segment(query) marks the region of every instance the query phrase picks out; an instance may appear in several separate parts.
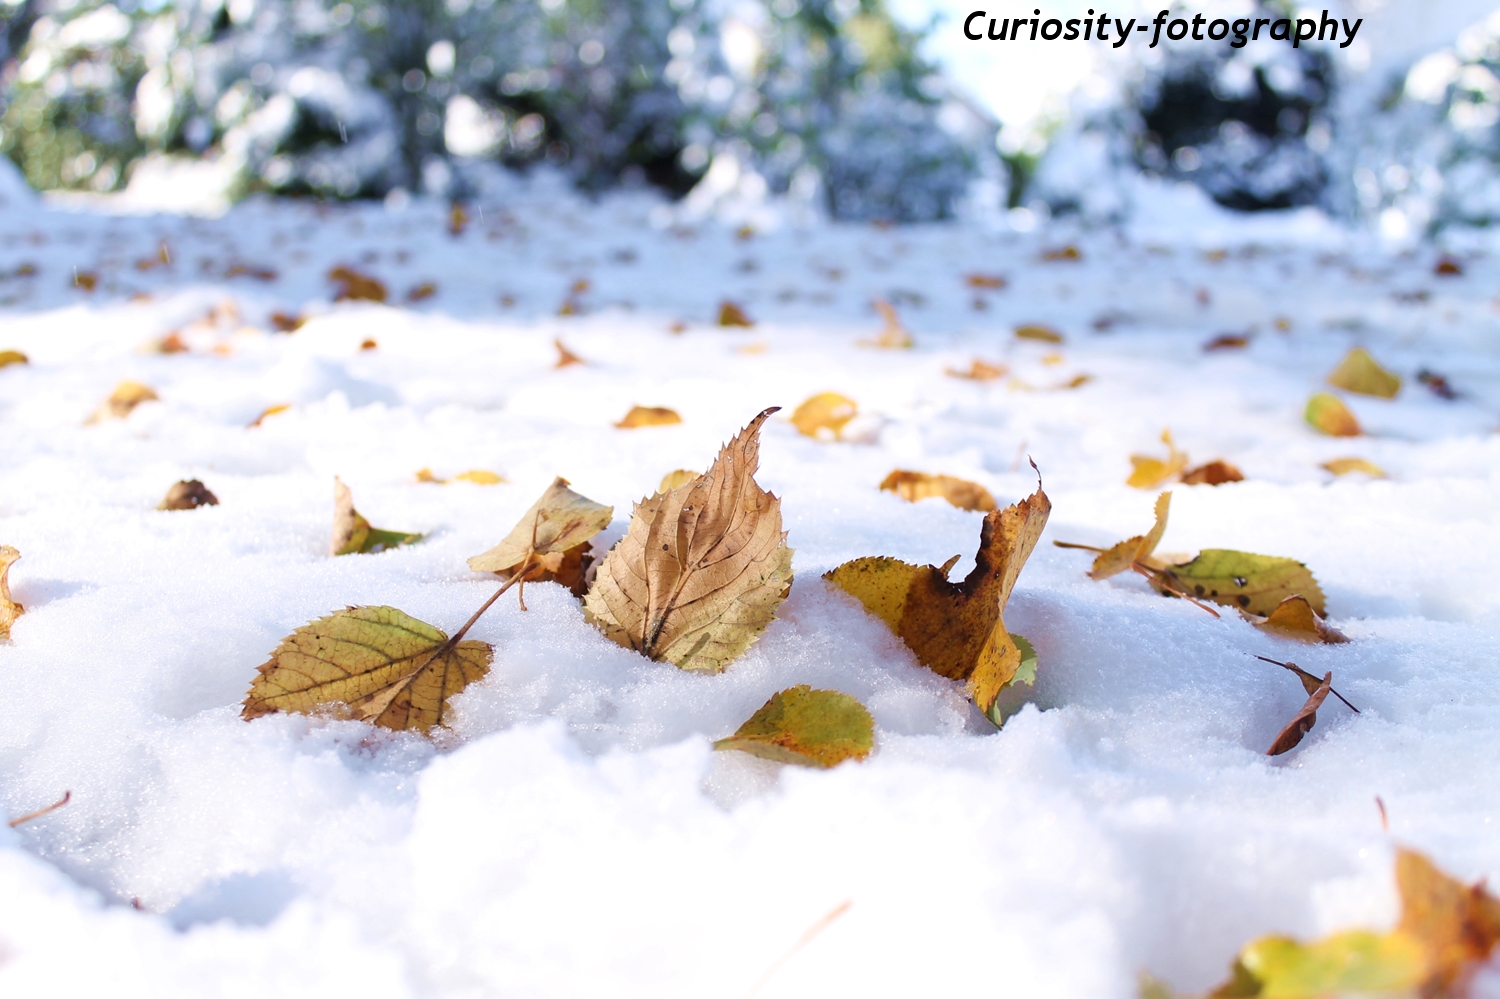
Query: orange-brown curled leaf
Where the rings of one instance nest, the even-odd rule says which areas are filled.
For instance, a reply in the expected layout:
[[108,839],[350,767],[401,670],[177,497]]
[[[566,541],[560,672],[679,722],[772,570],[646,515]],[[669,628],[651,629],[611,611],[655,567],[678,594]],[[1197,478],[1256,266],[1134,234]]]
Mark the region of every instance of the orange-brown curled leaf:
[[218,505],[218,499],[199,479],[179,481],[169,488],[164,498],[158,506],[158,510],[170,511],[195,509],[201,506]]
[[1203,348],[1206,352],[1240,349],[1247,347],[1251,338],[1245,334],[1221,334],[1208,341]]
[[1181,482],[1185,485],[1204,485],[1217,486],[1225,483],[1243,481],[1244,475],[1236,466],[1220,458],[1186,471],[1182,475]]
[[683,422],[679,414],[667,407],[646,407],[637,405],[632,407],[620,421],[614,424],[617,428],[630,429],[643,427],[679,424]]
[[585,617],[610,639],[655,660],[669,662],[683,669],[719,672],[758,639],[787,595],[792,581],[792,551],[786,544],[779,499],[755,482],[761,427],[776,409],[766,409],[721,450],[708,472],[670,492],[658,493],[636,504],[627,534],[606,556],[584,600]]
[[368,301],[382,303],[387,300],[388,294],[385,285],[378,280],[346,266],[337,266],[328,271],[328,279],[336,284],[335,301]]
[[[1135,564],[1147,565],[1165,532],[1170,507],[1171,495],[1169,491],[1160,494],[1155,503],[1155,522],[1147,535],[1130,537],[1099,553],[1088,573],[1090,578],[1101,581],[1129,569]],[[1076,547],[1062,542],[1054,542],[1060,547]]]
[[567,348],[559,338],[554,338],[553,344],[558,353],[558,357],[554,365],[555,370],[574,365],[581,365],[585,364],[584,360]]
[[1056,344],[1063,343],[1065,338],[1060,332],[1050,326],[1039,324],[1024,324],[1014,328],[1014,335],[1017,339]]
[[1001,689],[1014,678],[1022,662],[1022,653],[1006,629],[1002,615],[1017,578],[1045,526],[1050,509],[1048,497],[1040,488],[1031,496],[1007,508],[986,514],[974,568],[960,584],[949,581],[946,574],[956,558],[941,568],[931,565],[917,566],[889,557],[866,557],[847,562],[825,574],[824,578],[860,601],[867,611],[884,621],[926,667],[950,679],[967,681],[970,695],[980,710],[988,713]]
[[895,308],[886,299],[878,298],[873,301],[873,305],[880,314],[884,323],[882,331],[876,338],[858,341],[860,346],[873,347],[883,349],[910,349],[915,345],[910,333],[901,322]]
[[1398,395],[1401,385],[1401,377],[1381,367],[1366,349],[1357,346],[1351,350],[1327,378],[1329,384],[1353,393],[1389,399]]
[[1423,943],[1431,962],[1431,973],[1421,992],[1422,996],[1454,996],[1467,994],[1468,979],[1488,961],[1500,939],[1500,902],[1486,890],[1483,881],[1468,886],[1445,873],[1419,852],[1405,848],[1397,850],[1396,878],[1403,909],[1398,929]]
[[335,507],[330,547],[331,555],[336,556],[359,553],[372,553],[414,543],[422,539],[425,535],[418,533],[396,532],[372,527],[366,519],[354,508],[351,490],[336,476],[334,493]]
[[1307,423],[1320,432],[1329,436],[1344,437],[1360,436],[1362,430],[1356,417],[1340,399],[1328,393],[1317,393],[1309,399],[1304,415]]
[[449,698],[488,673],[494,650],[487,642],[463,641],[450,645],[447,634],[390,606],[345,608],[297,629],[280,643],[269,661],[260,666],[243,704],[242,716],[246,721],[277,711],[309,714],[319,710],[370,722],[394,730],[414,730],[425,733],[444,722]]
[[1386,477],[1386,473],[1378,466],[1364,458],[1351,457],[1333,459],[1323,463],[1320,467],[1339,477],[1354,472],[1360,472],[1371,477],[1380,478]]
[[920,472],[898,469],[891,472],[880,484],[881,491],[891,491],[906,501],[915,503],[923,499],[937,497],[945,500],[954,506],[965,510],[986,512],[995,509],[995,501],[991,493],[980,484],[948,475],[936,475]]
[[823,392],[810,397],[797,407],[789,419],[801,434],[823,440],[838,440],[843,428],[858,414],[855,400],[836,392]]
[[142,402],[159,400],[159,396],[151,387],[135,381],[126,380],[119,383],[105,402],[89,418],[88,423],[97,423],[109,419],[125,419]]
[[1272,756],[1284,754],[1299,744],[1307,732],[1313,728],[1316,722],[1316,712],[1328,695],[1331,685],[1332,672],[1326,673],[1320,685],[1313,691],[1297,714],[1282,730],[1268,750],[1267,755]]
[[1335,644],[1349,642],[1348,637],[1324,622],[1314,611],[1308,599],[1300,594],[1293,594],[1285,598],[1263,619],[1252,618],[1252,623],[1261,630],[1301,642]]
[[1157,487],[1179,475],[1186,467],[1188,459],[1187,454],[1177,449],[1169,429],[1164,429],[1160,439],[1168,446],[1168,454],[1165,459],[1136,454],[1129,456],[1133,469],[1125,484],[1138,488],[1148,489]]
[[852,696],[834,690],[815,690],[804,684],[775,694],[731,736],[714,742],[715,750],[739,750],[779,762],[822,768],[832,767],[848,759],[864,759],[874,747],[874,722],[867,709]]
[[0,368],[15,364],[25,365],[29,363],[28,357],[20,351],[7,349],[8,350],[0,350]]
[[247,427],[252,428],[261,426],[266,419],[270,417],[287,411],[291,409],[291,404],[276,404],[268,407],[259,414]]
[[720,304],[717,315],[717,324],[721,327],[752,327],[754,322],[740,305],[730,300],[723,300]]
[[583,576],[592,560],[587,551],[592,538],[610,524],[614,507],[599,504],[571,490],[566,479],[558,477],[526,512],[506,537],[494,547],[467,560],[469,567],[475,572],[494,572],[507,579],[519,571],[526,571],[526,581],[556,581],[573,590],[581,591]]
[[992,364],[981,359],[974,357],[968,370],[962,370],[951,368],[945,368],[945,372],[948,376],[977,381],[990,381],[997,380],[1005,376],[1009,371],[1008,366],[1003,364]]
[[0,639],[7,639],[13,624],[25,612],[23,606],[13,600],[9,586],[8,575],[11,565],[21,557],[21,553],[11,545],[0,546]]

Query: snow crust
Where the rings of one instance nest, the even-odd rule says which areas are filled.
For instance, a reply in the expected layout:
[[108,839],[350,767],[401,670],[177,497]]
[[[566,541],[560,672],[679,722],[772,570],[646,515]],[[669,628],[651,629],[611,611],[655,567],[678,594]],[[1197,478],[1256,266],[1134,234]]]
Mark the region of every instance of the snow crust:
[[[1497,260],[1474,251],[1461,278],[1434,277],[1435,247],[1397,255],[1304,217],[1206,236],[1165,200],[1151,232],[998,231],[985,227],[771,226],[747,239],[709,220],[686,224],[645,195],[585,203],[539,182],[489,194],[455,238],[442,205],[332,207],[253,200],[214,220],[11,205],[0,217],[0,345],[32,359],[0,370],[0,538],[24,552],[10,577],[26,613],[0,651],[0,807],[14,817],[73,790],[72,805],[0,836],[0,984],[14,995],[421,997],[740,996],[820,918],[846,900],[853,906],[773,975],[760,995],[1127,997],[1144,969],[1187,989],[1211,985],[1243,941],[1269,931],[1308,935],[1393,921],[1392,842],[1412,843],[1464,878],[1500,874],[1495,758],[1500,749],[1500,443]],[[687,676],[606,642],[559,587],[529,587],[527,614],[504,600],[470,634],[497,646],[492,674],[457,698],[455,726],[434,743],[349,722],[237,713],[253,672],[285,633],[344,604],[388,603],[451,631],[493,588],[463,562],[500,538],[556,474],[617,511],[606,545],[667,470],[701,467],[755,412],[827,389],[858,400],[869,444],[814,442],[777,418],[765,430],[760,481],[782,497],[797,578],[776,622],[722,677]],[[896,466],[973,478],[1010,503],[1036,486],[1025,455],[1040,465],[1055,512],[1006,615],[1041,654],[1034,701],[998,731],[819,574],[863,554],[970,567],[981,518],[934,500],[910,506],[875,487]],[[1246,472],[1242,484],[1176,488],[1165,552],[1224,546],[1302,559],[1317,573],[1347,646],[1302,647],[1150,593],[1139,579],[1087,580],[1085,553],[1052,548],[1053,538],[1104,545],[1148,527],[1154,494],[1125,487],[1130,452],[1156,452],[1165,425],[1196,461],[1225,457]],[[875,714],[879,750],[868,762],[816,773],[709,750],[777,690],[799,683],[845,690]],[[1304,401],[1355,343],[1407,378],[1397,401],[1350,399],[1370,436],[1334,441],[1301,423]],[[1305,697],[1296,682],[1255,653],[1329,671],[1362,714],[1330,704],[1301,748],[1274,761],[1261,754]],[[373,556],[326,556],[334,475],[376,526],[431,533],[423,544]],[[388,283],[395,307],[330,302],[330,266],[351,265]],[[161,395],[120,422],[83,423],[121,378],[147,382]],[[918,343],[910,353],[857,347],[880,328],[873,297],[893,300]],[[184,513],[153,508],[174,480],[201,477],[222,504]],[[611,426],[633,403],[678,409],[681,426],[623,431]],[[977,356],[1011,365],[1015,380],[979,384],[945,376]],[[1317,464],[1350,454],[1375,460],[1391,478],[1331,478]],[[737,332],[709,326],[721,298],[739,301],[759,324]],[[444,477],[488,467],[507,485],[417,484],[423,466]],[[1061,349],[1011,337],[1017,322],[1049,322],[1068,336]],[[1445,373],[1462,398],[1442,401],[1414,381],[1421,367]],[[1252,334],[1248,350],[1204,353],[1203,342],[1225,331]],[[265,333],[274,310],[315,316],[294,335]],[[1008,289],[976,294],[964,274],[1004,273]],[[590,364],[553,370],[555,336]],[[234,263],[276,268],[276,280],[224,276]],[[1043,262],[1042,252],[1072,242],[1082,262]],[[175,330],[192,350],[163,356],[152,346]],[[555,315],[580,277],[582,316]],[[425,280],[439,292],[414,306],[401,300]],[[92,295],[73,287],[74,270],[100,275]],[[166,241],[172,264],[138,270]],[[269,405],[293,408],[246,428]]]

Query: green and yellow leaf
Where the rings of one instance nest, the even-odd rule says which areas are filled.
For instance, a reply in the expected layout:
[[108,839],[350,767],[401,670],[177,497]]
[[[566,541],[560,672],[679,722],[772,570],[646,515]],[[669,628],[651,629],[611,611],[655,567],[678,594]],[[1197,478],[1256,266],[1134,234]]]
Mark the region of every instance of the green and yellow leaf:
[[804,684],[777,693],[732,735],[714,743],[715,750],[739,750],[779,762],[824,768],[832,767],[848,759],[864,759],[874,746],[874,722],[869,712],[856,698],[838,691],[813,689]]

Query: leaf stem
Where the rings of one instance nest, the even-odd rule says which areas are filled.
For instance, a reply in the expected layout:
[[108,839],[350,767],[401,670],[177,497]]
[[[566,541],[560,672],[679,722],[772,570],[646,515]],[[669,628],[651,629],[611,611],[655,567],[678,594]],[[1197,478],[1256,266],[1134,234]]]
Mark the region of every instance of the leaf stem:
[[1094,546],[1078,543],[1073,543],[1055,540],[1052,543],[1057,547],[1067,549],[1077,549],[1090,551],[1098,553],[1103,553],[1106,549]]
[[[1302,670],[1294,663],[1285,663],[1255,654],[1255,658],[1287,669],[1299,677],[1307,677],[1317,681],[1317,678]],[[1330,687],[1330,692],[1357,714],[1361,712],[1338,692]]]
[[9,821],[9,827],[15,828],[25,823],[44,816],[63,807],[71,801],[71,791],[67,790],[61,799],[45,807]]
[[1221,616],[1215,610],[1184,591],[1171,582],[1165,572],[1151,570],[1141,565],[1139,560],[1131,563],[1131,568],[1135,571],[1164,589],[1209,613],[1217,619]]

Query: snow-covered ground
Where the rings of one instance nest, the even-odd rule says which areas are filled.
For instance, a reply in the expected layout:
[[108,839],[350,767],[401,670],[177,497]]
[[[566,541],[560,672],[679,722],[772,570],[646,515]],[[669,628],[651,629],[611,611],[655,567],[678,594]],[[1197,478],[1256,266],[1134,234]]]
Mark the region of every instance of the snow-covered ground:
[[[0,369],[0,542],[22,550],[10,581],[26,612],[0,650],[0,808],[15,817],[73,790],[68,807],[0,835],[0,986],[7,995],[422,997],[742,996],[807,930],[844,901],[852,906],[768,979],[760,995],[1129,997],[1143,969],[1186,989],[1209,986],[1246,939],[1273,930],[1305,935],[1393,921],[1392,840],[1417,846],[1463,878],[1500,874],[1500,591],[1499,258],[1472,253],[1462,277],[1435,277],[1436,249],[1397,255],[1328,228],[1162,226],[1129,234],[826,226],[735,229],[677,218],[643,194],[590,204],[542,183],[486,196],[461,236],[448,234],[446,208],[249,203],[215,220],[11,206],[0,213],[0,344],[32,361]],[[617,511],[607,544],[667,470],[702,467],[755,412],[830,389],[859,401],[858,444],[814,441],[778,417],[765,430],[760,481],[783,498],[797,579],[771,630],[721,677],[689,676],[608,643],[559,586],[528,588],[528,614],[502,600],[470,635],[496,644],[494,671],[456,699],[456,723],[435,742],[344,722],[275,715],[245,724],[238,708],[256,668],[293,628],[347,604],[390,603],[451,632],[494,587],[464,561],[498,541],[556,474]],[[876,486],[895,467],[965,476],[1010,503],[1035,488],[1026,454],[1039,464],[1055,510],[1006,617],[1041,653],[1034,702],[997,731],[820,573],[863,554],[971,566],[981,517],[933,500],[910,506]],[[1349,645],[1305,647],[1152,594],[1137,576],[1090,582],[1086,553],[1052,548],[1052,538],[1105,545],[1149,526],[1154,493],[1126,487],[1130,452],[1158,453],[1164,426],[1196,462],[1224,457],[1245,471],[1243,483],[1176,488],[1164,552],[1233,547],[1306,561]],[[709,750],[777,690],[799,683],[843,689],[877,718],[877,754],[821,773]],[[1305,400],[1356,343],[1407,378],[1398,400],[1350,399],[1368,437],[1321,438],[1301,421]],[[335,474],[376,526],[431,533],[422,544],[376,555],[327,556]],[[1305,698],[1296,681],[1255,654],[1329,671],[1361,715],[1330,701],[1301,748],[1272,760],[1263,751]],[[334,264],[372,274],[390,287],[394,306],[330,302]],[[917,342],[913,351],[870,350],[876,296],[893,301]],[[159,393],[124,420],[84,422],[122,378]],[[184,513],[154,509],[171,483],[201,477],[222,504]],[[674,407],[682,424],[622,431],[612,425],[634,404]],[[1348,455],[1376,461],[1391,477],[1330,476],[1319,463]],[[501,486],[418,483],[422,467],[443,478],[478,467],[505,475]],[[1011,366],[1010,377],[981,384],[944,374],[977,358]],[[726,297],[758,321],[745,331],[711,325]],[[1445,374],[1461,398],[1446,402],[1416,382],[1422,367]],[[1063,346],[1014,339],[1025,322],[1055,325]],[[314,316],[292,335],[269,332],[272,312]],[[1203,351],[1221,333],[1249,333],[1247,350]],[[554,336],[589,363],[555,370]],[[966,287],[974,272],[1007,277],[999,292]],[[407,290],[430,281],[437,293],[408,306]],[[1042,259],[1072,243],[1081,261]],[[236,263],[276,277],[225,276]],[[174,331],[186,352],[156,352]]]

